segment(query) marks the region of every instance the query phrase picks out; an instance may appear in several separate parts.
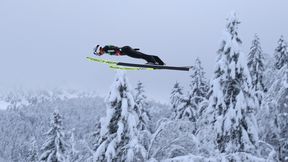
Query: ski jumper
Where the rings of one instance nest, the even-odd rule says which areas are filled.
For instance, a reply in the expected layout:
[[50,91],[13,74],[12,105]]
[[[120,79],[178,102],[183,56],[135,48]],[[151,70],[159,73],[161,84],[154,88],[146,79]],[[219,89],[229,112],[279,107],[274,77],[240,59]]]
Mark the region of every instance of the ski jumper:
[[146,60],[149,64],[150,63],[161,65],[165,65],[165,64],[158,56],[150,55],[145,54],[141,52],[139,52],[139,49],[134,49],[129,46],[125,46],[120,48],[112,45],[107,45],[100,49],[105,53],[112,55],[120,56],[125,55],[126,55],[133,58],[142,59]]

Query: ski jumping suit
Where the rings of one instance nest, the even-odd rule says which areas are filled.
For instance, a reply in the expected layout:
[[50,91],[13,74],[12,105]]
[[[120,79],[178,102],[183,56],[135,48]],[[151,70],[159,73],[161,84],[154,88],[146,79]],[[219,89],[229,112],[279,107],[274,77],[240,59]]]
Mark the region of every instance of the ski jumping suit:
[[120,48],[115,46],[110,45],[106,45],[100,50],[102,50],[106,53],[111,54],[109,55],[114,55],[119,56],[126,55],[133,58],[142,59],[146,60],[149,64],[150,63],[161,65],[164,65],[165,63],[157,56],[144,54],[144,53],[139,52],[139,49],[134,49],[129,46],[125,46]]

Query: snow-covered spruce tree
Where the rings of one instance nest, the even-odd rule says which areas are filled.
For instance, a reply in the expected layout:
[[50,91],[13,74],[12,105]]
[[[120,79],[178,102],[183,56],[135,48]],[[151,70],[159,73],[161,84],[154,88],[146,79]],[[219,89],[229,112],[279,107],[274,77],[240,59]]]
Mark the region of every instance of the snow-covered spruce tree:
[[69,154],[69,162],[77,162],[79,159],[79,152],[76,148],[77,142],[75,138],[75,128],[73,128],[70,133],[70,137],[69,142],[71,146],[71,148]]
[[139,144],[137,136],[137,130],[138,116],[135,110],[135,102],[126,76],[123,71],[117,71],[116,79],[115,80],[106,99],[107,107],[106,117],[101,118],[101,127],[99,145],[94,155],[94,161],[105,161],[109,162],[114,161],[123,161],[127,162],[142,161],[146,158],[146,154],[145,150],[142,145]]
[[201,62],[199,58],[197,58],[195,62],[195,63],[191,77],[190,89],[188,93],[188,94],[192,100],[194,110],[197,118],[198,118],[201,113],[204,110],[201,110],[205,107],[202,103],[202,102],[207,101],[207,96],[209,89],[208,81],[207,80],[205,76],[205,73],[201,64]]
[[192,72],[191,78],[190,89],[187,95],[183,95],[183,88],[177,82],[174,86],[171,93],[170,100],[174,113],[172,119],[181,119],[188,120],[194,122],[198,119],[198,112],[200,109],[200,103],[206,100],[207,93],[209,88],[208,89],[208,84],[205,78],[204,74],[205,74],[201,65],[200,59],[196,59],[196,63],[193,69],[193,74]]
[[55,111],[53,114],[51,121],[50,130],[46,133],[47,137],[47,139],[43,145],[41,149],[42,154],[40,156],[39,160],[42,162],[66,162],[68,158],[67,159],[67,155],[69,151],[69,146],[64,139],[65,135],[63,126],[62,121],[63,118],[62,117],[58,111]]
[[140,142],[147,151],[149,146],[150,145],[151,131],[151,116],[149,112],[150,105],[148,104],[146,94],[145,96],[145,92],[143,84],[141,81],[138,81],[137,86],[135,89],[135,94],[136,112],[138,113],[139,121],[137,125],[138,132],[138,136],[139,144]]
[[249,76],[249,72],[247,67],[247,63],[242,63],[243,59],[243,54],[239,48],[242,42],[238,35],[238,26],[240,23],[234,11],[227,20],[226,28],[223,35],[223,39],[218,53],[218,59],[216,63],[216,69],[214,78],[211,83],[211,95],[209,99],[208,113],[212,112],[211,120],[212,128],[211,132],[215,132],[215,140],[218,150],[222,153],[229,153],[242,152],[255,153],[256,151],[258,138],[256,121],[254,115],[254,110],[256,105],[252,96],[249,86],[250,79]]
[[179,111],[180,107],[181,106],[179,106],[183,99],[184,95],[183,91],[183,87],[179,84],[181,83],[176,82],[173,87],[170,95],[170,103],[172,107],[173,113],[171,118],[173,119],[177,119],[179,118],[179,114],[178,116],[180,109]]
[[256,33],[252,42],[252,47],[251,45],[250,51],[248,55],[248,65],[247,63],[250,72],[252,83],[252,88],[258,100],[260,106],[263,99],[263,94],[266,88],[265,87],[263,82],[264,70],[264,59],[260,42],[259,38]]
[[137,86],[135,89],[135,103],[137,104],[139,120],[138,126],[137,126],[139,130],[149,130],[149,122],[151,119],[150,112],[149,114],[148,108],[149,104],[148,104],[146,95],[145,94],[144,87],[142,82],[138,81]]
[[288,64],[288,52],[287,45],[286,41],[285,41],[283,36],[282,35],[278,41],[278,45],[275,50],[275,60],[276,58],[275,66],[277,69],[281,69],[283,66]]
[[197,118],[197,106],[194,101],[194,96],[190,95],[186,95],[188,96],[184,96],[177,107],[177,111],[176,114],[175,119],[182,120],[188,120],[192,122],[196,122]]

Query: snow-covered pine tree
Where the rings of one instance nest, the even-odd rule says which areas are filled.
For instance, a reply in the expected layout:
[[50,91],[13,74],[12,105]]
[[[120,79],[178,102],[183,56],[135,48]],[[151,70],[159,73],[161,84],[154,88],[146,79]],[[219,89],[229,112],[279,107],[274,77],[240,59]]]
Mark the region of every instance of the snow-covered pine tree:
[[76,147],[77,143],[76,139],[75,138],[75,130],[77,129],[73,128],[70,133],[70,137],[69,142],[71,146],[71,148],[69,154],[69,162],[77,162],[79,159],[79,152]]
[[280,39],[278,41],[278,45],[275,50],[275,60],[276,58],[275,66],[277,69],[281,69],[283,66],[288,64],[288,54],[287,43],[284,39],[283,35],[281,35]]
[[212,128],[210,132],[215,132],[216,143],[219,151],[223,153],[229,153],[242,152],[255,153],[256,151],[258,138],[256,121],[254,115],[255,104],[251,94],[251,90],[249,88],[249,81],[250,83],[249,72],[247,67],[247,63],[244,63],[243,54],[239,48],[242,42],[238,35],[238,26],[240,23],[234,11],[227,20],[226,28],[223,35],[223,39],[221,43],[221,46],[218,52],[218,59],[216,63],[217,67],[211,85],[212,91],[209,100],[208,113],[212,112],[211,120]]
[[179,117],[180,105],[184,97],[183,88],[178,81],[174,85],[170,94],[170,103],[172,107],[173,113],[171,118],[174,119],[178,119]]
[[173,117],[172,115],[172,119],[177,120],[188,120],[192,122],[195,122],[197,118],[196,106],[193,101],[193,96],[189,95],[184,96],[184,94],[181,99],[180,101],[179,99],[179,103],[176,108],[175,106]]
[[135,103],[126,75],[123,71],[117,71],[116,79],[112,85],[109,93],[106,99],[107,107],[106,117],[101,118],[101,127],[99,145],[94,155],[94,161],[101,161],[113,162],[124,161],[131,162],[138,161],[142,161],[146,158],[146,154],[145,150],[141,144],[139,144],[137,136],[137,130],[138,116],[134,109]]
[[207,79],[206,79],[204,70],[201,64],[201,62],[199,58],[198,57],[195,61],[195,66],[194,64],[192,75],[190,76],[191,78],[190,89],[188,93],[189,96],[191,96],[194,109],[195,113],[197,117],[197,119],[203,110],[202,109],[204,108],[203,104],[200,104],[204,101],[207,101],[207,96],[209,89],[209,87]]
[[264,58],[261,47],[260,40],[257,34],[255,34],[254,39],[252,42],[252,47],[251,45],[250,51],[248,55],[248,65],[247,63],[250,72],[252,83],[252,88],[258,100],[260,106],[263,98],[263,94],[266,88],[265,87],[263,82],[264,70]]
[[172,119],[188,119],[189,121],[196,122],[196,121],[198,117],[198,112],[200,109],[200,103],[206,100],[207,93],[209,88],[206,80],[204,71],[201,65],[201,61],[197,58],[196,61],[191,77],[192,79],[190,85],[190,89],[187,95],[183,95],[183,88],[177,82],[174,86],[171,93],[170,100],[174,113]]
[[137,125],[138,130],[139,134],[138,133],[139,144],[140,142],[147,151],[149,146],[150,145],[151,131],[151,116],[149,112],[150,105],[148,104],[146,94],[145,96],[145,92],[143,84],[141,81],[138,81],[137,86],[135,89],[135,101],[137,110],[136,112],[138,113],[139,121]]
[[50,130],[45,134],[47,135],[47,139],[43,145],[42,146],[41,150],[42,154],[40,156],[39,160],[42,162],[66,162],[68,158],[67,159],[67,155],[69,151],[69,146],[64,139],[65,135],[62,121],[63,117],[60,114],[58,110],[54,111],[51,121]]
[[149,130],[149,122],[151,119],[150,112],[149,114],[148,108],[149,104],[147,102],[147,98],[145,94],[143,83],[140,81],[138,81],[137,86],[135,89],[135,102],[137,106],[139,113],[138,111],[139,121],[138,126],[137,126],[139,130]]
[[177,114],[175,119],[179,119],[188,120],[192,122],[196,122],[197,118],[198,118],[197,113],[197,106],[194,101],[194,96],[190,95],[188,95],[183,97],[179,105],[177,111],[178,109]]

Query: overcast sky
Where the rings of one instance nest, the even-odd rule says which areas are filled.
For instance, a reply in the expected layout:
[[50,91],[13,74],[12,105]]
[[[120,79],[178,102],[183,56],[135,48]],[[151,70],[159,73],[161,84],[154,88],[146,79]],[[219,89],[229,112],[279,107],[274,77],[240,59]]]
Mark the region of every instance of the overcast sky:
[[[263,50],[267,53],[272,53],[281,34],[288,39],[288,0],[243,0],[239,1],[231,0],[203,0],[199,1],[193,0],[120,0],[106,1],[88,0],[12,0],[6,1],[2,0],[0,4],[0,89],[4,90],[17,88],[30,89],[62,87],[97,91],[101,95],[106,95],[114,78],[115,72],[103,64],[88,62],[85,58],[92,55],[92,49],[97,44],[103,45],[110,44],[121,46],[127,45],[140,48],[143,53],[157,55],[169,65],[193,65],[196,57],[200,58],[207,73],[208,78],[212,77],[218,48],[222,32],[225,26],[225,20],[231,11],[236,11],[242,23],[238,29],[243,42],[243,52],[248,52],[254,33],[258,33],[261,40]],[[134,87],[139,79],[144,83],[148,97],[163,101],[168,101],[172,86],[177,81],[186,86],[189,81],[190,72],[166,71],[129,71],[127,76]],[[104,58],[112,60],[144,63],[144,61],[131,59],[126,57],[105,56]]]

